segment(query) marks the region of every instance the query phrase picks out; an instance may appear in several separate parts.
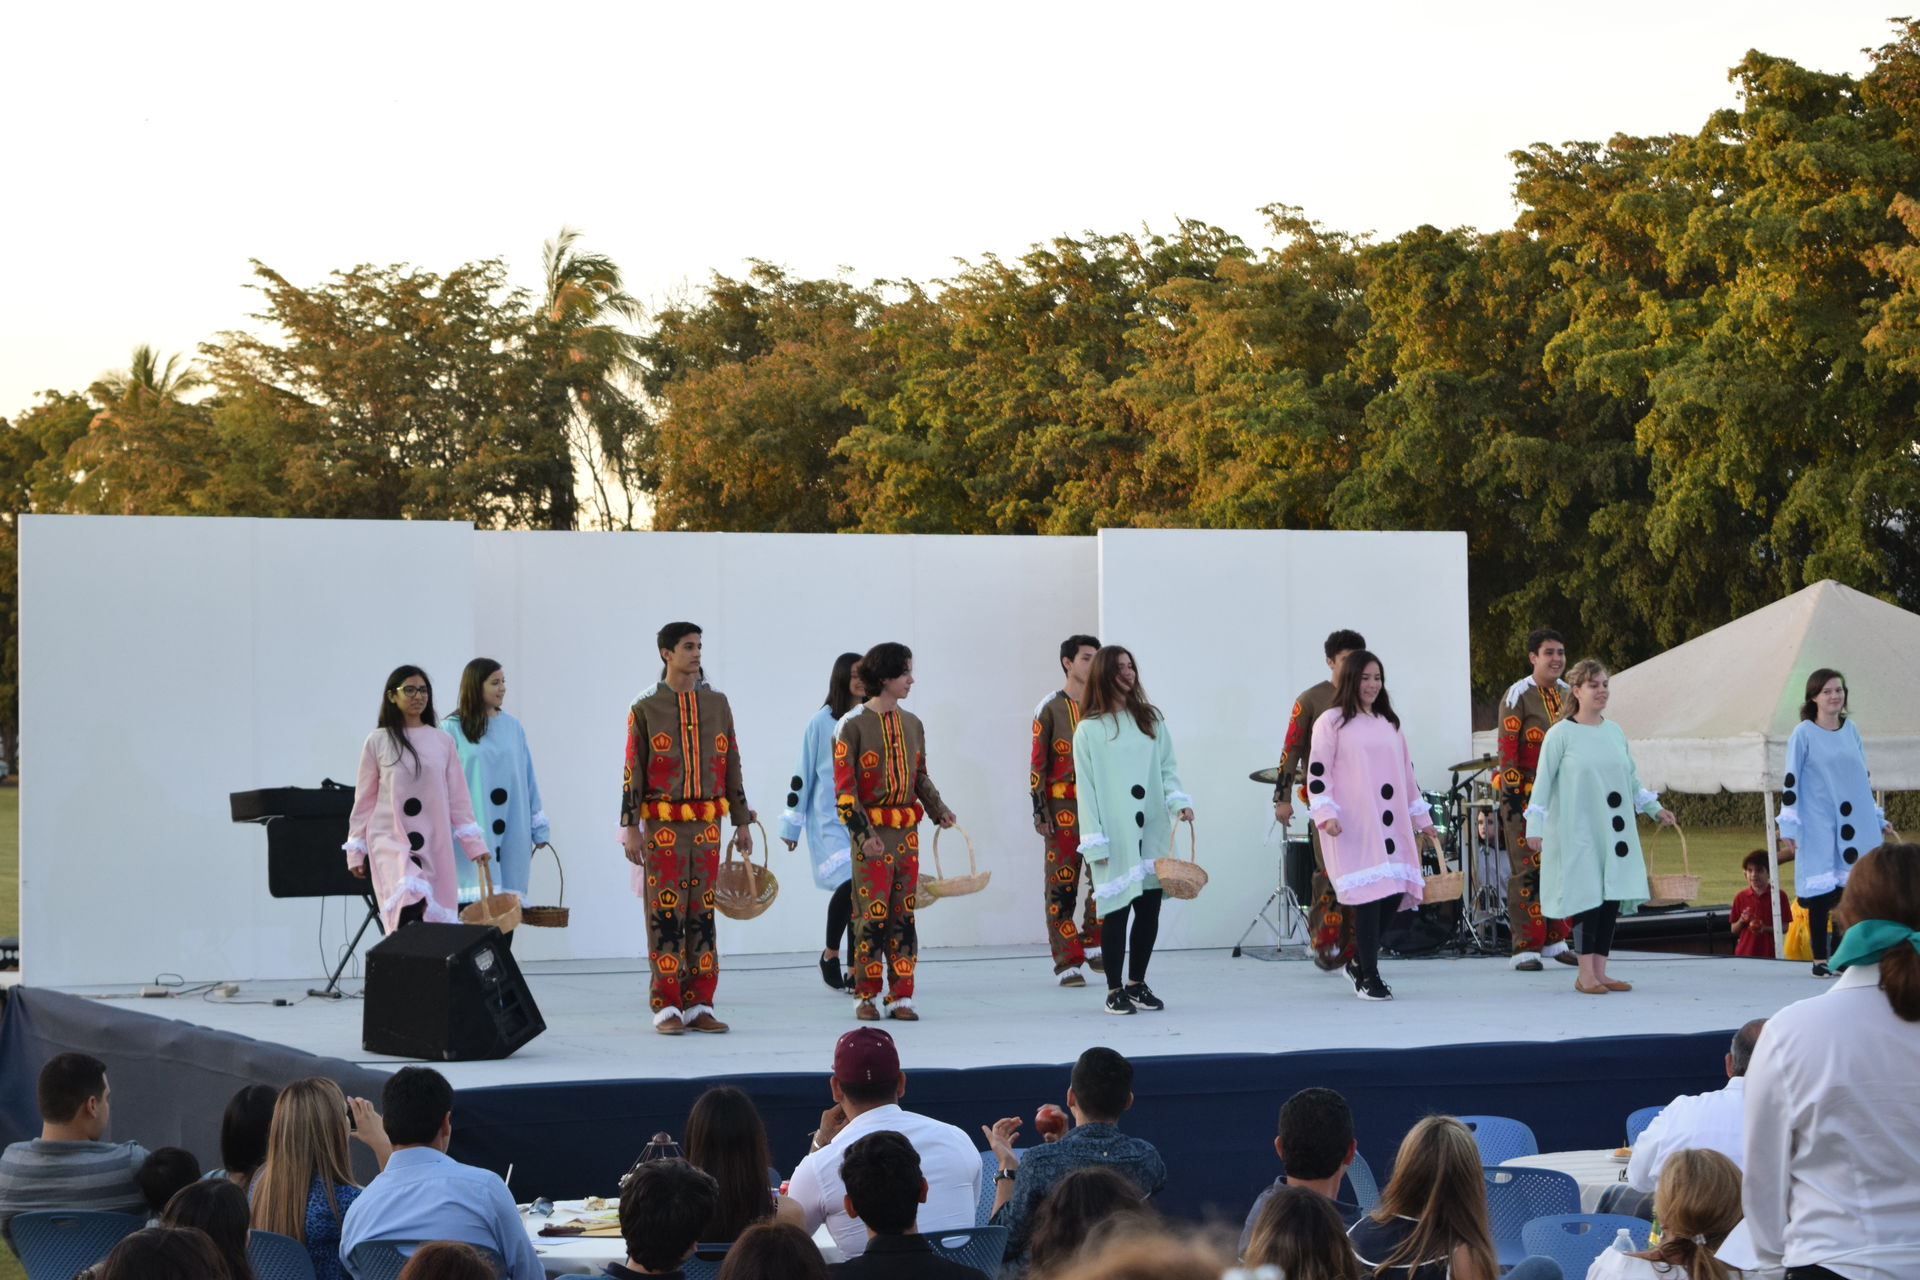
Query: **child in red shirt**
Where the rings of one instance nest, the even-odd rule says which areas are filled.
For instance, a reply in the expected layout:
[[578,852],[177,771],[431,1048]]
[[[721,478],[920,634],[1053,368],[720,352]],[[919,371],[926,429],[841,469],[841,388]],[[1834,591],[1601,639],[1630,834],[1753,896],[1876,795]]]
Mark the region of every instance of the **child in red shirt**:
[[[1768,855],[1765,849],[1756,849],[1745,856],[1741,865],[1749,887],[1735,894],[1730,913],[1730,924],[1736,939],[1735,955],[1778,959],[1780,951],[1774,932],[1772,910],[1768,897],[1770,888]],[[1773,890],[1779,896],[1781,925],[1783,929],[1792,921],[1792,908],[1784,890]]]

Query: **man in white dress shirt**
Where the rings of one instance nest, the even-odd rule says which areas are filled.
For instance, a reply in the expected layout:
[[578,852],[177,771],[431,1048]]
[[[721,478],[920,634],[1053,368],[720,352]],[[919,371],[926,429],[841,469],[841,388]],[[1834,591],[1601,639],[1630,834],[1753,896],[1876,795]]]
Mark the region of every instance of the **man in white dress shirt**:
[[1678,1097],[1668,1104],[1634,1143],[1625,1179],[1634,1190],[1650,1194],[1655,1190],[1662,1165],[1675,1151],[1691,1148],[1708,1148],[1726,1155],[1737,1166],[1743,1166],[1745,1087],[1745,1076],[1766,1019],[1754,1019],[1736,1031],[1725,1059],[1727,1085],[1713,1092]]
[[889,1130],[905,1136],[918,1155],[928,1194],[917,1219],[921,1233],[975,1225],[982,1167],[982,1157],[964,1130],[903,1109],[897,1104],[906,1087],[893,1038],[878,1027],[859,1027],[838,1038],[830,1086],[835,1105],[823,1114],[808,1155],[793,1172],[787,1194],[803,1208],[809,1233],[825,1223],[846,1258],[862,1256],[869,1242],[865,1224],[847,1214],[840,1165],[848,1146],[867,1134]]

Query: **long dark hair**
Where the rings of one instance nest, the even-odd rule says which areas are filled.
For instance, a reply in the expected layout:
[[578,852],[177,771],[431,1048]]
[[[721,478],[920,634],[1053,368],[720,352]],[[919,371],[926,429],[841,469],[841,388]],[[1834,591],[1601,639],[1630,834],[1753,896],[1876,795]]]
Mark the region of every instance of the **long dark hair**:
[[1365,649],[1357,649],[1348,652],[1341,662],[1336,676],[1334,705],[1341,710],[1344,722],[1353,720],[1362,712],[1359,684],[1366,665],[1370,663],[1379,664],[1381,668],[1382,684],[1371,709],[1373,713],[1382,717],[1398,729],[1401,723],[1389,700],[1384,679],[1384,665],[1377,656]]
[[[1147,698],[1138,673],[1138,663],[1129,650],[1117,645],[1109,645],[1096,650],[1089,673],[1085,716],[1089,718],[1102,715],[1131,715],[1140,730],[1150,738],[1156,736],[1155,723],[1161,715]],[[1118,660],[1122,655],[1135,665],[1135,682],[1131,691],[1122,687],[1118,678]]]
[[[1847,928],[1867,919],[1887,919],[1910,929],[1920,928],[1920,845],[1888,842],[1861,856],[1848,878],[1836,915]],[[1920,953],[1904,941],[1886,952],[1879,961],[1879,985],[1896,1015],[1908,1023],[1920,1021]]]
[[844,652],[836,659],[830,677],[829,691],[823,705],[829,709],[836,720],[845,715],[855,703],[851,682],[862,656],[858,653]]
[[490,718],[490,712],[484,701],[484,685],[503,664],[488,658],[474,658],[463,669],[460,685],[457,715],[463,734],[469,742],[477,743],[486,733]]
[[413,756],[416,774],[420,766],[418,753],[406,736],[404,714],[390,696],[410,679],[417,676],[429,689],[426,705],[422,713],[423,725],[437,726],[439,721],[432,704],[431,681],[423,669],[412,665],[404,665],[395,669],[386,680],[378,712],[377,727],[384,730],[395,751],[395,762],[398,763],[402,753]]
[[245,1192],[224,1177],[196,1181],[175,1193],[164,1207],[160,1220],[163,1226],[196,1228],[206,1233],[225,1261],[232,1280],[255,1280],[246,1252],[250,1220],[250,1209]]
[[265,1084],[254,1084],[243,1087],[232,1096],[223,1115],[220,1136],[220,1150],[225,1172],[230,1179],[237,1173],[249,1180],[265,1160],[272,1117],[278,1099],[278,1090]]
[[218,1250],[206,1233],[196,1228],[178,1227],[151,1227],[138,1230],[121,1239],[105,1257],[85,1272],[95,1280],[207,1280],[227,1276],[227,1270]]
[[1841,679],[1843,686],[1843,699],[1840,719],[1843,724],[1846,720],[1847,692],[1844,675],[1836,669],[1818,668],[1809,675],[1804,692],[1804,699],[1800,714],[1802,720],[1811,721],[1817,719],[1818,709],[1815,699],[1827,682],[1836,678]]
[[1275,1189],[1256,1217],[1244,1261],[1250,1267],[1269,1265],[1278,1267],[1289,1280],[1361,1280],[1360,1264],[1349,1242],[1344,1225],[1330,1200],[1305,1187],[1283,1186]]
[[1093,1165],[1077,1169],[1060,1179],[1034,1210],[1029,1248],[1030,1272],[1039,1277],[1061,1269],[1076,1256],[1095,1227],[1121,1217],[1145,1220],[1151,1216],[1136,1185],[1111,1166]]
[[688,1162],[714,1178],[720,1191],[710,1221],[699,1237],[703,1241],[732,1242],[751,1224],[771,1216],[774,1208],[769,1183],[770,1151],[764,1125],[748,1095],[733,1086],[716,1086],[705,1091],[694,1103],[687,1120],[685,1151]]
[[[699,625],[689,622],[682,621],[670,623],[660,629],[656,636],[656,649],[669,651],[677,647],[678,643],[688,635],[703,634],[703,630]],[[661,679],[666,677],[668,666],[666,660],[662,658]]]

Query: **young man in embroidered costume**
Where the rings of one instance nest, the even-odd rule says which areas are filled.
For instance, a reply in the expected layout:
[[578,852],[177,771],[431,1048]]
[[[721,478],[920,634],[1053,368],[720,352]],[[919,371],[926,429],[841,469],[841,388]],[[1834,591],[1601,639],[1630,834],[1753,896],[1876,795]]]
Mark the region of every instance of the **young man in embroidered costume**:
[[[1284,829],[1293,821],[1293,800],[1296,793],[1303,804],[1308,802],[1303,778],[1314,724],[1334,703],[1334,683],[1325,679],[1300,693],[1293,703],[1279,766],[1279,775],[1274,796],[1274,816]],[[1355,948],[1352,918],[1341,906],[1328,879],[1317,827],[1308,822],[1308,833],[1314,864],[1308,922],[1314,964],[1324,972],[1336,971],[1352,957]],[[1331,676],[1346,653],[1365,648],[1366,640],[1355,630],[1341,629],[1328,634],[1322,650]]]
[[880,1019],[874,1001],[886,986],[887,1016],[904,1021],[919,1020],[913,1003],[917,937],[914,915],[919,877],[919,821],[930,813],[942,828],[952,828],[957,818],[942,800],[927,771],[922,722],[898,706],[913,686],[912,653],[905,645],[890,642],[874,646],[855,668],[869,696],[839,721],[834,748],[835,789],[840,816],[853,842],[852,990],[857,1000],[856,1015],[862,1022]]
[[1086,712],[1073,737],[1080,853],[1087,861],[1102,919],[1102,947],[1108,991],[1105,1008],[1109,1014],[1131,1015],[1140,1007],[1154,1013],[1166,1007],[1144,982],[1157,934],[1162,891],[1152,863],[1172,846],[1173,820],[1193,821],[1192,800],[1181,787],[1170,734],[1161,712],[1148,701],[1129,650],[1112,645],[1097,650],[1089,673]]
[[1044,699],[1034,711],[1029,782],[1036,831],[1045,839],[1044,891],[1047,931],[1055,974],[1063,987],[1085,986],[1084,965],[1101,971],[1100,920],[1097,903],[1088,895],[1082,924],[1076,928],[1074,918],[1080,895],[1082,859],[1078,851],[1079,837],[1072,739],[1080,721],[1092,659],[1100,644],[1092,635],[1069,636],[1060,646],[1060,663],[1065,675],[1065,687]]
[[663,662],[663,679],[635,701],[629,712],[621,817],[622,836],[635,893],[645,901],[654,1028],[662,1034],[728,1031],[712,1010],[718,973],[713,886],[720,859],[720,819],[730,817],[735,828],[733,845],[744,854],[751,851],[751,812],[744,794],[738,746],[728,699],[700,682],[702,633],[695,624],[675,621],[658,632],[657,643]]
[[1525,835],[1525,813],[1533,788],[1541,745],[1549,728],[1561,717],[1568,686],[1560,677],[1567,661],[1564,640],[1557,631],[1538,628],[1527,637],[1527,652],[1532,671],[1508,688],[1502,699],[1497,747],[1497,785],[1510,870],[1507,892],[1513,968],[1526,971],[1542,971],[1544,957],[1572,966],[1579,962],[1568,946],[1570,921],[1544,917],[1540,897],[1540,854],[1530,850]]

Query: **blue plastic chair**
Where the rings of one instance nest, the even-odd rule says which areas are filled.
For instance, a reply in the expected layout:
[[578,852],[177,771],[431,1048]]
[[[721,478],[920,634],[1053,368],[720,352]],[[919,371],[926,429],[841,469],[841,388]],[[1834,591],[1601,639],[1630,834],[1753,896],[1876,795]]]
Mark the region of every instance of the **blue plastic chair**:
[[1379,1189],[1377,1181],[1364,1157],[1356,1149],[1352,1161],[1345,1172],[1351,1195],[1350,1202],[1364,1211],[1370,1211],[1379,1201]]
[[287,1235],[257,1229],[249,1232],[246,1253],[257,1280],[315,1280],[315,1273],[310,1256],[301,1241]]
[[1462,1116],[1456,1117],[1472,1131],[1481,1154],[1482,1166],[1496,1166],[1514,1157],[1538,1154],[1539,1150],[1536,1138],[1529,1126],[1519,1120],[1496,1116]]
[[732,1245],[725,1243],[704,1243],[696,1245],[694,1253],[683,1262],[681,1269],[684,1280],[717,1280],[727,1252]]
[[1577,1213],[1542,1216],[1525,1223],[1522,1228],[1522,1242],[1527,1255],[1545,1255],[1559,1263],[1565,1277],[1584,1277],[1595,1260],[1612,1245],[1621,1229],[1628,1230],[1635,1250],[1644,1250],[1647,1246],[1652,1224],[1646,1220],[1622,1215]]
[[[995,1178],[999,1168],[997,1157],[990,1148],[981,1153],[982,1171],[979,1195],[976,1207],[976,1225],[986,1225],[990,1220],[996,1195],[996,1185]],[[1014,1154],[1018,1164],[1022,1149],[1016,1148]]]
[[1571,1176],[1561,1171],[1504,1167],[1483,1167],[1489,1223],[1501,1267],[1512,1266],[1528,1255],[1522,1235],[1525,1224],[1539,1217],[1579,1214],[1580,1208],[1579,1183]]
[[1656,1117],[1664,1111],[1664,1105],[1638,1109],[1629,1115],[1626,1124],[1626,1145],[1631,1148]]
[[[427,1242],[414,1240],[374,1240],[361,1242],[350,1252],[351,1269],[364,1280],[396,1280],[409,1255],[401,1253],[403,1249],[410,1251]],[[494,1250],[484,1246],[472,1245],[486,1260],[497,1276],[503,1276],[507,1273],[504,1259]]]
[[102,1259],[121,1239],[144,1226],[144,1219],[134,1215],[107,1211],[53,1211],[23,1212],[12,1217],[9,1228],[15,1251],[29,1280],[67,1280]]
[[948,1229],[924,1234],[936,1254],[946,1259],[978,1270],[989,1277],[997,1276],[1001,1269],[1009,1234],[1008,1228],[1000,1225],[984,1225],[971,1228]]

